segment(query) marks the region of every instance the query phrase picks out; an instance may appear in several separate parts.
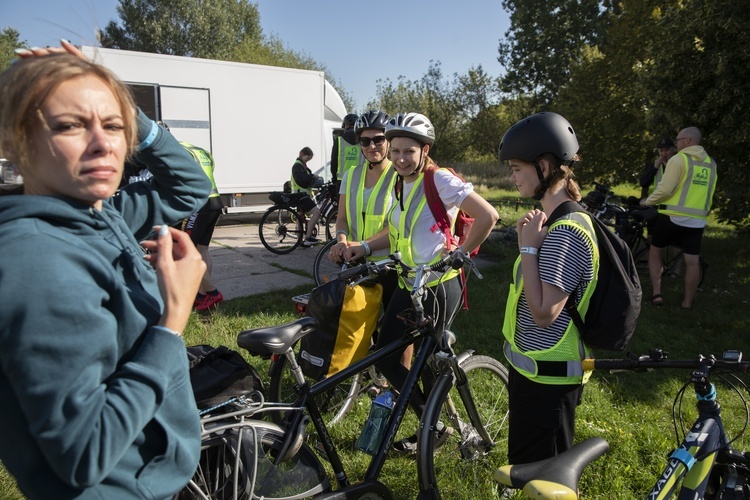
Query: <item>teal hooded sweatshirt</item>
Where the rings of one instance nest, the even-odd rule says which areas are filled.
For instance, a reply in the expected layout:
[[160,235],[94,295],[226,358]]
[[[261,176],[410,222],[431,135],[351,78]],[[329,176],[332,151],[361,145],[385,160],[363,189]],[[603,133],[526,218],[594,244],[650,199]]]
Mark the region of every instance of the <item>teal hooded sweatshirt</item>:
[[[98,499],[167,498],[186,484],[195,471],[200,451],[200,424],[189,380],[186,351],[182,338],[154,327],[164,311],[155,272],[144,259],[139,242],[152,234],[154,225],[172,224],[198,210],[205,202],[212,186],[192,157],[171,135],[160,129],[152,143],[137,154],[154,175],[152,181],[130,184],[110,200],[106,200],[101,211],[71,199],[23,195],[0,196],[0,430],[0,459],[28,498],[94,498]],[[139,139],[143,140],[154,123],[139,114]]]

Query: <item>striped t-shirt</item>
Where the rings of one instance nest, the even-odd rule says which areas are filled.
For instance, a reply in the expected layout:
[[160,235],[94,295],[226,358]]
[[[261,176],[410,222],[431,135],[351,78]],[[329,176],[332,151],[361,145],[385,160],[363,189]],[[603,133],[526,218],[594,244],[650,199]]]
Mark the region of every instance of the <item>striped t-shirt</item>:
[[[580,302],[587,286],[594,278],[592,249],[589,245],[585,234],[579,228],[567,225],[559,225],[549,231],[539,251],[539,274],[542,282],[555,286],[574,298],[576,305]],[[549,349],[560,341],[570,321],[570,314],[564,309],[550,326],[542,329],[536,325],[531,314],[524,292],[522,292],[517,309],[517,320],[515,338],[516,345],[521,352]]]

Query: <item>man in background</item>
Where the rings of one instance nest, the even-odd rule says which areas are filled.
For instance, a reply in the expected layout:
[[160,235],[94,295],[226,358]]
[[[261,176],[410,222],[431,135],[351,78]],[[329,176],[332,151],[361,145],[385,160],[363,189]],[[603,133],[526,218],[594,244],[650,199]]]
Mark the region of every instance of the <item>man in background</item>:
[[702,138],[700,130],[695,127],[687,127],[680,131],[675,141],[678,153],[668,160],[662,179],[653,192],[642,204],[656,206],[659,212],[649,253],[649,272],[653,288],[652,305],[662,305],[661,283],[663,266],[662,255],[664,248],[674,242],[682,247],[685,263],[685,288],[681,306],[684,310],[691,308],[700,278],[699,260],[702,237],[711,207],[717,179],[717,166],[715,161],[709,157],[704,148],[700,145]]
[[186,142],[179,143],[186,148],[201,167],[212,184],[212,190],[207,202],[199,211],[183,221],[181,229],[189,235],[202,257],[207,267],[202,280],[193,306],[196,311],[207,311],[215,307],[223,300],[223,296],[211,279],[212,261],[207,251],[216,225],[220,216],[224,210],[224,206],[219,194],[214,177],[215,162],[211,154],[204,149]]
[[355,123],[359,117],[355,114],[347,114],[342,123],[343,130],[340,135],[334,135],[334,142],[331,154],[331,174],[336,183],[336,192],[340,191],[340,185],[345,173],[351,168],[364,165],[365,159],[357,142],[357,138],[354,129]]
[[658,154],[656,158],[653,162],[646,162],[645,168],[639,180],[641,188],[641,200],[645,200],[648,196],[652,186],[656,187],[661,180],[668,161],[676,152],[675,145],[671,139],[664,137],[657,143],[657,150]]

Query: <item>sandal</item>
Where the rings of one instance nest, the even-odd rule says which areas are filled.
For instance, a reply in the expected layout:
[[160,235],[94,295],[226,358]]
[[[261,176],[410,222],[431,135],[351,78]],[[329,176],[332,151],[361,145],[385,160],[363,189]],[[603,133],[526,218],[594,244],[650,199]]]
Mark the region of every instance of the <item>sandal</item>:
[[663,305],[663,298],[662,294],[656,294],[652,296],[651,300],[651,304],[655,306],[659,306]]

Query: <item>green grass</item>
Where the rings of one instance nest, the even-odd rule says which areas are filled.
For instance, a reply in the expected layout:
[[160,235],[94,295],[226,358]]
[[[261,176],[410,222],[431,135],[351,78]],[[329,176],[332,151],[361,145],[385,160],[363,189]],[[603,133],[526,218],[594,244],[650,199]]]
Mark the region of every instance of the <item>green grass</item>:
[[[672,402],[678,390],[689,378],[688,370],[664,370],[656,372],[610,374],[596,371],[585,389],[576,424],[576,442],[597,435],[610,442],[610,452],[586,469],[580,485],[584,498],[630,499],[643,498],[664,466],[666,455],[676,446],[671,417]],[[742,349],[746,347],[750,324],[747,312],[750,275],[750,236],[711,220],[704,236],[703,254],[710,265],[703,288],[698,294],[692,310],[685,312],[680,309],[682,281],[665,280],[663,290],[665,305],[659,308],[644,303],[637,330],[628,350],[640,354],[655,346],[669,351],[671,358],[695,358],[699,353],[720,355],[724,349]],[[485,280],[470,279],[469,310],[460,314],[453,327],[458,336],[458,350],[472,349],[502,360],[502,324],[505,300],[516,250],[485,242],[482,252],[495,258],[496,263],[482,270]],[[227,301],[213,314],[192,317],[185,334],[186,343],[236,346],[236,334],[245,329],[284,323],[296,317],[291,297],[310,290],[303,287]],[[370,408],[367,401],[361,401],[358,407],[342,424],[331,429],[353,482],[363,475],[370,457],[355,450],[353,445]],[[416,497],[416,465],[413,459],[390,456],[380,478],[400,500]],[[513,224],[527,206],[514,207],[517,196],[509,187],[483,187],[483,194],[499,208],[503,223]],[[723,385],[718,385],[719,395],[729,435],[735,435],[745,422],[740,399]],[[11,479],[0,466],[0,498],[22,498]],[[401,429],[400,438],[413,432],[417,424],[410,411]],[[268,361],[247,357],[266,380]],[[741,438],[735,445],[741,449],[750,449],[750,441]],[[688,392],[684,408],[692,413],[692,395]],[[622,357],[619,353],[600,352],[597,357]],[[651,297],[650,285],[644,283],[644,297]],[[622,194],[631,194],[627,186]]]

